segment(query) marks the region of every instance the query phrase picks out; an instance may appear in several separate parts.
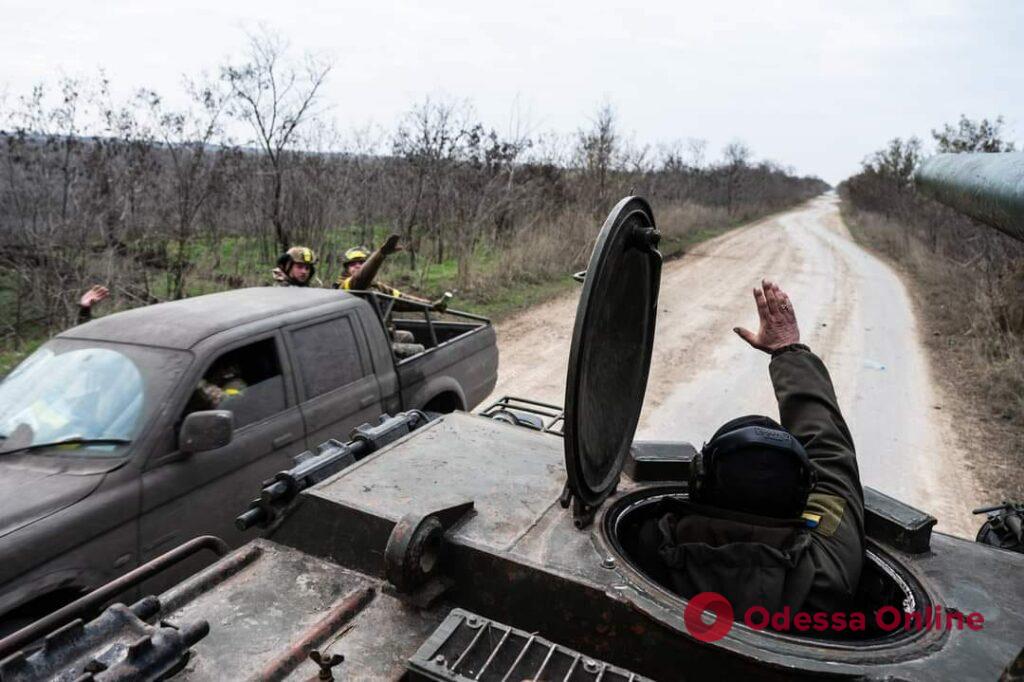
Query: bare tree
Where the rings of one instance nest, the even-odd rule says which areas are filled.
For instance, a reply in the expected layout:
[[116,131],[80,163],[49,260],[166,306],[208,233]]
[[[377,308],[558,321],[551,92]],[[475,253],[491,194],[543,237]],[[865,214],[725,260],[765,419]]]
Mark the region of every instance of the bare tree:
[[[423,287],[432,263],[456,261],[455,285],[478,303],[507,282],[510,271],[523,282],[544,282],[581,266],[590,249],[598,220],[611,201],[631,191],[653,197],[666,210],[666,234],[678,239],[690,229],[723,224],[785,206],[822,190],[821,181],[795,177],[768,163],[752,165],[746,147],[736,147],[725,162],[706,166],[703,141],[662,146],[656,165],[648,148],[620,135],[614,110],[607,103],[576,133],[532,136],[514,119],[504,135],[481,122],[467,103],[427,99],[408,112],[391,136],[377,130],[344,135],[331,124],[310,126],[329,65],[315,60],[291,61],[281,40],[265,35],[253,39],[241,65],[224,67],[214,84],[188,88],[189,103],[180,109],[150,90],[126,103],[115,102],[105,82],[65,81],[53,92],[37,89],[3,118],[14,125],[0,134],[0,286],[0,338],[37,340],[72,320],[82,287],[100,280],[117,293],[106,310],[265,281],[271,250],[300,238],[324,254],[322,274],[329,275],[330,254],[357,238],[371,243],[375,227],[404,232],[411,260],[394,264],[399,284]],[[225,138],[223,129],[233,114],[252,129],[252,140],[244,151]]]
[[913,172],[922,159],[921,144],[920,140],[915,137],[910,137],[905,140],[898,138],[891,139],[885,148],[876,152],[863,164],[866,169],[878,175],[886,181],[892,183],[893,188],[900,192],[913,190]]
[[170,163],[170,204],[173,208],[174,240],[175,247],[168,273],[170,280],[169,292],[172,298],[179,299],[185,295],[185,281],[189,264],[189,247],[192,241],[197,215],[215,190],[218,171],[227,150],[214,146],[222,132],[221,119],[228,102],[228,93],[214,84],[199,85],[190,82],[187,87],[191,100],[189,108],[179,111],[166,110],[161,97],[152,91],[141,91],[138,96],[148,108],[155,134],[162,142]]
[[436,259],[439,263],[444,257],[444,236],[441,232],[441,215],[444,198],[443,188],[448,174],[458,161],[459,149],[467,132],[469,114],[467,104],[460,105],[448,100],[433,100],[427,97],[422,104],[413,108],[399,125],[393,141],[393,153],[405,160],[413,175],[402,222],[402,226],[411,268],[415,269],[419,242],[416,230],[418,226],[435,240]]
[[705,167],[707,148],[707,140],[702,138],[688,138],[687,143],[687,166],[694,170],[699,171]]
[[255,140],[265,156],[271,179],[267,211],[278,245],[284,251],[290,244],[289,224],[284,211],[285,180],[288,168],[288,153],[296,140],[297,129],[307,120],[317,115],[318,95],[331,69],[331,63],[307,54],[300,66],[287,58],[288,44],[280,37],[265,31],[250,37],[248,61],[240,66],[229,65],[222,68],[221,76],[235,97],[234,113],[249,124],[255,135]]
[[737,196],[740,191],[740,186],[744,178],[744,172],[748,166],[752,153],[748,146],[741,141],[735,140],[727,145],[723,150],[723,162],[726,173],[726,181],[727,195],[726,206],[729,213],[734,213],[737,201]]
[[600,106],[589,130],[580,130],[577,134],[577,158],[591,185],[594,200],[593,205],[595,211],[600,212],[604,210],[608,200],[609,176],[618,161],[620,141],[616,126],[616,115],[610,103],[606,103]]
[[994,153],[1014,151],[1014,143],[1003,139],[1003,130],[1004,121],[1002,115],[991,121],[986,118],[976,121],[969,120],[965,115],[961,115],[957,125],[945,124],[941,130],[932,129],[932,135],[938,145],[937,151],[941,153],[982,152]]

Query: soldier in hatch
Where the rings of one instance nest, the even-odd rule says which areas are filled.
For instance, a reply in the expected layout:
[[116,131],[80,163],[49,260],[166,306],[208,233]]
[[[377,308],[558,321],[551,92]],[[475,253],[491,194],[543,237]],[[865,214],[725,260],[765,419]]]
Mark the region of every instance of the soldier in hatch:
[[837,611],[848,607],[859,583],[864,549],[864,502],[852,436],[842,416],[828,372],[820,359],[801,343],[796,317],[788,295],[768,280],[753,292],[761,327],[756,334],[738,327],[734,331],[753,347],[771,355],[770,374],[779,407],[781,425],[768,417],[752,416],[732,420],[720,428],[700,452],[704,471],[691,489],[691,499],[680,514],[668,513],[645,522],[640,529],[639,552],[642,564],[656,578],[687,599],[702,591],[724,594],[738,614],[755,605],[776,613],[784,607],[805,611]]
[[312,249],[301,246],[293,246],[280,256],[275,267],[272,272],[274,286],[318,287],[323,286],[322,281],[315,277],[316,258]]

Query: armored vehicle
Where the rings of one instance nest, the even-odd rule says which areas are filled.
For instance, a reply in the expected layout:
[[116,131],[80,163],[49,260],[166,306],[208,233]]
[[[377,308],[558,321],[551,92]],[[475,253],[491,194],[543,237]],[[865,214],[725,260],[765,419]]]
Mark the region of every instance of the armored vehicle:
[[[496,381],[497,359],[494,331],[486,319],[458,312],[437,318],[426,308],[391,314],[393,299],[371,295],[366,300],[338,291],[260,287],[203,296],[113,314],[67,330],[40,348],[0,383],[0,593],[0,614],[8,625],[34,619],[199,534],[215,534],[234,547],[252,538],[234,529],[234,518],[264,478],[291,466],[296,456],[330,438],[345,438],[354,427],[385,412],[419,408],[439,413],[474,407],[490,393]],[[388,327],[412,333],[418,353],[408,358],[393,355]]]
[[637,680],[854,678],[915,680],[995,678],[1010,664],[1019,675],[1024,624],[1023,555],[933,532],[934,517],[871,489],[865,489],[867,543],[863,571],[852,610],[869,616],[866,628],[824,632],[774,629],[681,597],[638,566],[633,530],[644,520],[687,501],[698,453],[687,443],[633,441],[647,380],[661,264],[653,212],[642,198],[624,198],[601,229],[585,276],[573,335],[564,408],[508,398],[475,415],[458,412],[435,418],[410,410],[358,428],[348,443],[328,441],[292,468],[267,480],[260,494],[236,520],[240,528],[263,527],[265,535],[165,592],[97,613],[102,605],[152,574],[202,549],[225,550],[212,538],[200,538],[1,642],[1,679],[149,679],[540,680],[633,682]]

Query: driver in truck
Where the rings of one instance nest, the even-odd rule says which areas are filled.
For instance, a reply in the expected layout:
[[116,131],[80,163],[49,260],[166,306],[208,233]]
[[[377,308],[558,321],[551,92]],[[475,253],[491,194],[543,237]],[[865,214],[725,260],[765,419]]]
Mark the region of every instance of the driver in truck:
[[192,395],[186,408],[186,414],[196,411],[219,409],[229,399],[243,396],[248,387],[241,375],[241,371],[237,363],[233,361],[216,362],[198,383]]
[[754,348],[771,355],[769,370],[779,408],[781,424],[765,416],[740,417],[724,424],[701,450],[685,515],[669,513],[644,523],[639,530],[641,561],[654,576],[686,599],[702,592],[716,592],[728,598],[736,614],[756,605],[774,613],[788,607],[794,611],[835,612],[848,607],[857,589],[864,553],[864,504],[853,440],[841,413],[829,374],[822,361],[801,342],[795,313],[788,294],[767,279],[753,292],[760,324],[757,334],[738,327],[733,330]]

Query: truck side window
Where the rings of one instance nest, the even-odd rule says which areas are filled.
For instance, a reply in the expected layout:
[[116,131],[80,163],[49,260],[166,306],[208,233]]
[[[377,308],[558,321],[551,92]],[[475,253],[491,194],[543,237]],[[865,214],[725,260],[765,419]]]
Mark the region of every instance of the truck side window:
[[291,331],[291,338],[296,352],[297,374],[301,375],[306,401],[358,380],[366,374],[360,356],[360,352],[350,317],[345,316]]
[[286,407],[285,391],[275,341],[271,338],[229,351],[218,357],[210,366],[196,387],[185,410],[185,415],[195,411],[218,409],[231,410],[234,414],[235,429],[238,429],[283,411]]

